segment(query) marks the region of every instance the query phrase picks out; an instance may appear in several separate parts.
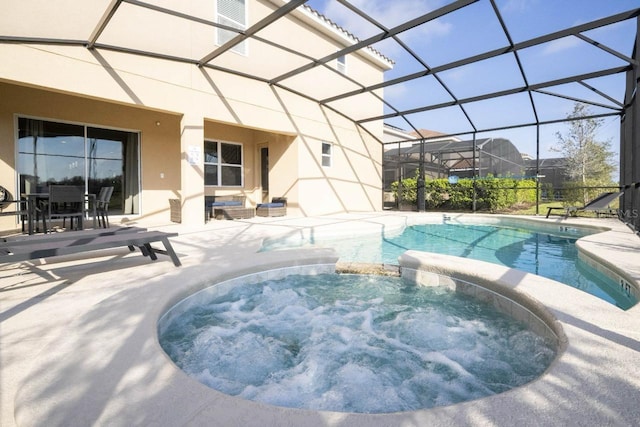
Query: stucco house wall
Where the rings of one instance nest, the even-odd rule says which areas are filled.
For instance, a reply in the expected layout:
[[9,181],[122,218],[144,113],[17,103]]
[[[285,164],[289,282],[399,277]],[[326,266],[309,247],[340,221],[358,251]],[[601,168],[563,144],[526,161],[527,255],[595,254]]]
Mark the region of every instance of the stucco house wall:
[[[247,204],[252,207],[264,200],[259,173],[260,147],[269,147],[269,197],[287,196],[290,214],[314,215],[352,211],[373,211],[382,209],[381,151],[382,125],[369,125],[367,133],[345,117],[306,98],[279,87],[238,75],[181,62],[109,50],[49,44],[0,43],[0,103],[0,185],[13,190],[17,188],[15,165],[18,116],[91,125],[141,132],[141,182],[140,217],[161,221],[169,217],[169,198],[181,199],[183,221],[203,222],[204,195],[241,193],[247,196]],[[185,21],[176,26],[174,19],[168,32],[163,15],[143,13],[131,4],[124,4],[99,40],[104,44],[135,41],[134,47],[171,54],[186,48],[197,56],[211,52],[215,29]],[[263,37],[284,38],[311,55],[332,53],[349,41],[306,10],[286,16],[267,28]],[[244,162],[244,187],[207,187],[203,183],[204,168],[202,156],[195,165],[186,154],[196,149],[202,153],[205,138],[242,143]],[[257,69],[261,75],[274,77],[297,66],[290,63],[291,57],[254,40],[249,40],[247,56],[227,51],[214,64],[250,74]],[[324,67],[317,67],[285,82],[296,90],[324,100],[341,90],[359,87]],[[365,85],[381,82],[389,63],[368,51],[347,56],[347,71],[350,77]],[[198,0],[185,2],[165,0],[162,5],[214,20],[215,12],[210,2]],[[354,97],[338,102],[343,112],[356,118],[360,111],[382,113],[382,102]],[[261,20],[284,1],[249,1],[248,26]],[[41,21],[37,32],[43,37],[60,37],[57,20]],[[333,144],[333,165],[329,168],[321,166],[322,142]],[[85,20],[96,18],[82,8],[70,19]],[[0,218],[3,229],[14,219]]]
[[[141,183],[143,190],[140,196],[141,217],[153,216],[167,209],[167,199],[178,197],[180,185],[180,147],[176,142],[180,137],[180,115],[134,107],[101,100],[91,99],[39,88],[10,84],[0,81],[0,156],[0,185],[10,190],[15,197],[17,190],[17,181],[15,172],[16,152],[15,144],[17,128],[17,116],[36,118],[45,118],[61,122],[82,123],[104,127],[138,131],[141,136]],[[16,221],[13,217],[3,217],[5,227],[9,227]]]

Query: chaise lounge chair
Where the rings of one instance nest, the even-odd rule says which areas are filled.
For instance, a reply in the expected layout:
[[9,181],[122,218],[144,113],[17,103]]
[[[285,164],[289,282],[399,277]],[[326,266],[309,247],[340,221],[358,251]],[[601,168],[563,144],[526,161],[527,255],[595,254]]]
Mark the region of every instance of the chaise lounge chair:
[[565,210],[564,218],[566,218],[570,215],[577,215],[577,211],[593,211],[597,213],[609,209],[609,205],[623,194],[623,192],[607,192],[600,195],[582,207],[549,207],[547,213],[546,218],[548,218],[553,210]]
[[[66,232],[33,236],[19,236],[15,238],[0,239],[0,263],[14,262],[80,253],[84,253],[96,250],[126,246],[133,252],[137,246],[141,251],[142,255],[147,256],[152,260],[157,260],[157,253],[169,256],[176,267],[181,264],[168,238],[177,236],[177,233],[169,233],[158,231],[148,231],[144,229],[133,227],[125,227],[106,230],[102,229]],[[151,243],[162,243],[165,249],[152,248]]]

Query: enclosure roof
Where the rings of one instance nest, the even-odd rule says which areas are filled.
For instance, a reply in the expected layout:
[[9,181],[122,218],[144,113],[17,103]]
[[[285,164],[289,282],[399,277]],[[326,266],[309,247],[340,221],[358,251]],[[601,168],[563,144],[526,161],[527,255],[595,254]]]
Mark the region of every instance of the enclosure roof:
[[[452,141],[448,141],[426,142],[424,145],[424,153],[443,153],[466,152],[473,152],[474,140],[467,140],[459,141],[456,140]],[[483,150],[489,143],[496,142],[499,144],[506,144],[513,145],[509,140],[501,138],[479,138],[475,140],[475,145],[477,150]],[[411,148],[406,151],[407,154],[418,153],[421,151],[420,144],[414,144]]]
[[[567,166],[567,158],[545,158],[539,160],[539,168],[563,168]],[[525,166],[530,167],[536,167],[537,163],[535,159],[529,159],[525,161]]]
[[[571,109],[566,106],[580,101],[590,106],[593,117],[621,116],[624,109],[625,73],[639,64],[631,55],[636,38],[640,8],[621,10],[617,5],[625,2],[591,2],[589,9],[577,1],[575,11],[588,12],[589,21],[580,21],[559,11],[567,2],[540,2],[529,6],[544,9],[538,13],[544,20],[516,20],[512,8],[514,2],[495,0],[467,0],[428,2],[394,2],[394,13],[380,14],[375,2],[352,2],[344,0],[266,0],[258,3],[270,9],[268,16],[241,29],[220,24],[210,11],[191,10],[195,2],[164,0],[149,2],[134,0],[68,0],[49,2],[23,0],[6,4],[0,17],[0,44],[81,46],[94,52],[107,51],[165,59],[246,77],[305,97],[352,120],[367,130],[378,129],[383,122],[414,132],[424,128],[437,130],[448,135],[461,135],[562,121]],[[338,50],[314,57],[284,40],[271,38],[282,19],[294,15],[297,20],[308,20],[323,31],[341,35],[341,46]],[[246,40],[276,48],[290,58],[279,75],[267,75],[264,70],[224,66],[233,48]],[[382,70],[386,70],[384,83],[367,85],[329,65],[339,57],[352,54],[367,57]],[[331,70],[355,88],[324,96],[312,95],[311,88],[296,87],[296,77],[315,71],[319,66]],[[346,100],[380,102],[380,89],[385,91],[384,111],[374,116],[354,117],[342,106]],[[193,37],[204,36],[194,41],[173,37],[160,51],[149,48],[158,37],[167,37],[167,28],[189,22],[194,29]],[[221,28],[237,33],[228,42],[217,46],[210,30]],[[155,24],[155,31],[136,31],[136,21]],[[316,5],[336,15],[327,17],[312,8]],[[420,8],[403,17],[402,11],[410,6]],[[562,48],[568,44],[573,46],[572,54]],[[435,45],[452,47],[448,49],[433,49]],[[519,106],[505,111],[507,103]],[[54,21],[61,25],[42,25]],[[194,42],[200,49],[190,48]]]

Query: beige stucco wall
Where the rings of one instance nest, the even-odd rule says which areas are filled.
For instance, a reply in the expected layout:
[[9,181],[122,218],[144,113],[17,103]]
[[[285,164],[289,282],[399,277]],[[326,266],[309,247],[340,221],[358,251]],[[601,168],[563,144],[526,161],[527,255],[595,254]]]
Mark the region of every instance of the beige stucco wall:
[[[6,84],[0,86],[1,163],[10,167],[0,172],[0,184],[15,188],[15,175],[13,170],[15,134],[13,119],[16,114],[138,131],[142,132],[142,216],[157,219],[168,218],[168,198],[181,198],[183,220],[203,221],[202,208],[205,194],[244,193],[251,206],[262,201],[259,173],[259,145],[267,143],[270,153],[270,196],[287,196],[291,214],[311,215],[347,211],[381,210],[381,152],[377,139],[383,138],[381,125],[368,125],[376,138],[362,131],[351,121],[312,101],[276,86],[209,68],[200,68],[190,64],[105,50],[89,50],[79,46],[0,44],[0,56],[7,59],[0,62],[0,81],[41,88],[37,90]],[[215,46],[203,42],[203,27],[193,23],[183,23],[169,31],[146,15],[137,16],[132,5],[122,4],[129,16],[119,14],[101,38],[101,42],[132,43],[132,47],[174,54],[182,48],[199,55]],[[245,184],[244,189],[203,187],[203,155],[197,165],[187,162],[187,150],[195,147],[202,151],[204,138],[241,142],[244,148]],[[296,66],[288,55],[250,39],[247,57],[229,51],[214,61],[215,65],[272,78]],[[287,16],[263,33],[288,46],[330,55],[340,47],[340,37],[329,37],[319,28],[302,28],[304,17]],[[318,68],[282,83],[321,99],[356,85],[345,81],[338,74]],[[382,81],[382,67],[366,55],[350,54],[347,59],[348,74],[367,85]],[[357,116],[358,112],[382,114],[381,102],[363,102],[357,98],[338,102],[347,117]],[[250,2],[249,23],[257,22],[275,9],[271,1]],[[334,165],[330,168],[321,167],[321,141],[334,143]],[[207,2],[195,0],[177,6],[189,14],[203,7]],[[141,38],[132,38],[127,22],[137,18],[136,32]],[[166,30],[157,37],[144,37],[146,27],[154,35],[160,27]],[[51,21],[42,25],[59,25]]]
[[[281,164],[280,159],[284,152],[290,149],[295,139],[295,135],[289,135],[239,126],[217,121],[207,120],[204,127],[204,136],[206,140],[240,143],[243,148],[244,188],[204,186],[204,194],[208,196],[215,195],[242,195],[246,196],[247,205],[254,206],[263,202],[260,172],[261,163],[260,148],[268,147],[271,166],[270,180],[271,192],[270,197],[287,195],[294,198],[292,194],[285,194],[287,190],[278,184],[292,180],[294,168],[285,168],[278,172],[278,164]],[[281,174],[286,175],[279,180]]]
[[[180,186],[180,151],[175,142],[179,137],[180,116],[165,112],[144,109],[35,88],[15,85],[0,81],[0,172],[0,184],[16,195],[18,187],[15,171],[17,132],[16,116],[24,116],[55,121],[84,124],[140,132],[141,166],[141,183],[144,190],[140,199],[142,218],[166,214],[169,198],[175,198]],[[7,228],[16,224],[15,217],[0,217],[2,228]]]

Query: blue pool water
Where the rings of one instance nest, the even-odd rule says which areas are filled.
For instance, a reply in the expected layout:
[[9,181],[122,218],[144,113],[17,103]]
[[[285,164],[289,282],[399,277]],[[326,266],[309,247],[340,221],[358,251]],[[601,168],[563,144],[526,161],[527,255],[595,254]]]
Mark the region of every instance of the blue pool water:
[[291,275],[281,279],[229,287],[215,286],[192,296],[172,309],[159,325],[159,336],[162,347],[175,363],[189,375],[212,388],[228,394],[277,406],[346,412],[387,413],[443,406],[503,392],[533,380],[544,372],[556,355],[555,343],[534,333],[526,325],[496,311],[492,306],[444,287],[422,287],[396,277],[353,275],[322,274],[318,275]]
[[634,299],[621,291],[618,284],[611,278],[599,272],[578,259],[575,240],[589,233],[574,229],[567,232],[548,233],[520,228],[450,223],[416,225],[405,228],[402,233],[392,236],[373,234],[347,238],[319,239],[307,239],[299,237],[288,237],[266,241],[261,250],[271,250],[295,247],[314,246],[332,247],[340,254],[340,261],[397,264],[398,257],[407,250],[415,250],[439,253],[491,262],[533,273],[564,283],[587,292],[624,309],[628,309],[636,303]]

